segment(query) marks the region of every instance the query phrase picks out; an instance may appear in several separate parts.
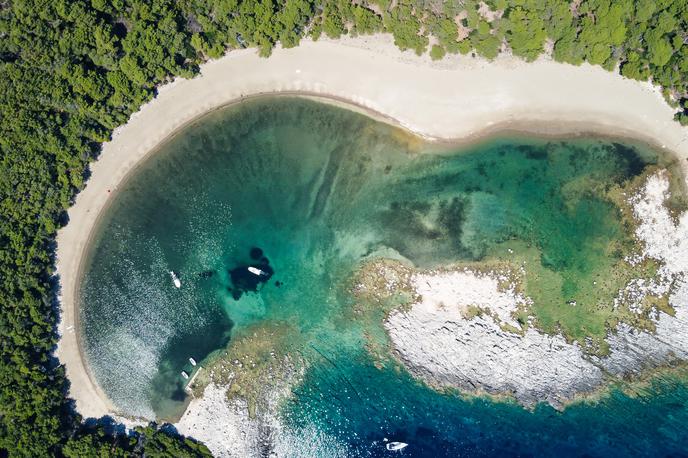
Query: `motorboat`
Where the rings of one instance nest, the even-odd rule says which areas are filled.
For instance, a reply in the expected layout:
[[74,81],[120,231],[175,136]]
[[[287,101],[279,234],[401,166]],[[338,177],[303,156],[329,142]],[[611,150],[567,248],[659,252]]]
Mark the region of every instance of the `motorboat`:
[[406,443],[393,441],[386,444],[386,449],[389,451],[400,451],[407,447],[409,445]]
[[267,275],[267,273],[260,269],[252,266],[248,266],[248,271],[257,276]]
[[190,357],[189,358],[189,362],[192,366],[196,366],[197,364],[197,363],[194,358]]
[[170,273],[173,283],[176,288],[181,288],[181,282],[177,275],[176,275],[174,271],[170,271]]
[[184,379],[188,379],[189,377],[189,376],[186,371],[181,371],[181,375]]

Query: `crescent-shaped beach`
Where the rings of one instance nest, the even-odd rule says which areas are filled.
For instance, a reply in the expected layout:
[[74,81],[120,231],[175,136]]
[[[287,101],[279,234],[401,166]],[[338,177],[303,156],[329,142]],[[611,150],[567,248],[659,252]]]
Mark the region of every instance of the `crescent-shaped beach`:
[[57,353],[71,383],[70,396],[76,400],[77,411],[85,417],[98,417],[117,413],[107,397],[92,378],[80,349],[77,295],[80,278],[80,266],[98,217],[127,175],[152,152],[183,126],[212,110],[255,95],[281,93],[302,94],[349,107],[401,126],[421,136],[438,141],[470,142],[499,131],[511,130],[546,135],[571,135],[587,133],[635,139],[673,153],[685,172],[688,165],[688,130],[673,120],[674,110],[664,100],[659,89],[586,64],[577,67],[542,58],[531,64],[505,55],[491,62],[467,56],[452,56],[438,62],[396,49],[391,36],[377,35],[369,37],[315,42],[305,39],[298,48],[276,49],[268,59],[260,58],[253,49],[231,52],[222,58],[203,65],[199,76],[191,80],[179,79],[161,88],[158,95],[115,132],[111,141],[103,145],[100,157],[91,167],[91,177],[69,211],[69,223],[59,231],[57,239],[57,262],[61,285],[61,307],[60,338]]

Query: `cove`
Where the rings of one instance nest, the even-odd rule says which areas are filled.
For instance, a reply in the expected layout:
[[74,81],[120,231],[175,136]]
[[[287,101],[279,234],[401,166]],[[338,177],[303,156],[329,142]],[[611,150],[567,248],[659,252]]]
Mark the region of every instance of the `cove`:
[[[623,254],[619,248],[632,240],[615,202],[608,197],[614,186],[621,188],[663,160],[652,149],[626,142],[589,138],[550,140],[503,136],[468,147],[429,145],[400,130],[350,111],[298,98],[276,97],[251,100],[210,114],[178,133],[128,178],[101,217],[84,264],[80,296],[80,330],[83,349],[95,379],[123,414],[168,420],[179,416],[188,400],[180,371],[190,371],[189,356],[200,362],[214,359],[213,352],[226,349],[231,359],[236,337],[264,330],[267,341],[278,328],[280,351],[297,354],[307,363],[306,372],[282,414],[296,428],[314,425],[360,454],[382,455],[381,438],[387,435],[417,444],[412,456],[455,456],[460,452],[477,455],[538,453],[547,439],[572,452],[595,433],[589,425],[596,424],[604,436],[597,451],[613,451],[641,413],[666,412],[686,399],[682,383],[658,383],[642,401],[620,395],[596,406],[577,406],[560,414],[545,406],[531,413],[515,405],[439,393],[414,380],[393,360],[382,324],[385,310],[365,303],[365,314],[350,292],[353,275],[365,260],[391,257],[424,269],[459,262],[483,262],[509,243],[536,265],[539,276],[529,283],[529,292],[542,306],[535,311],[544,331],[560,326],[573,338],[604,332],[605,316],[586,313],[608,297],[590,287],[597,276],[613,272]],[[582,305],[562,318],[561,310],[574,298]],[[177,272],[183,287],[174,288],[169,271]],[[685,419],[685,410],[676,408],[671,422]],[[266,272],[265,279],[251,275],[248,266]],[[640,441],[628,445],[630,451],[643,451]],[[565,448],[564,430],[573,438]]]

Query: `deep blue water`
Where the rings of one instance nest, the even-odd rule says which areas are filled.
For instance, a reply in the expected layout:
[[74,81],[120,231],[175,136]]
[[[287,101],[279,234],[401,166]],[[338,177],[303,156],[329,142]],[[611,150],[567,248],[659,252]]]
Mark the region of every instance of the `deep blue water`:
[[619,456],[688,456],[685,450],[686,432],[685,425],[688,420],[688,390],[684,381],[673,376],[658,378],[631,397],[615,389],[599,401],[574,404],[560,412],[543,403],[531,412],[512,402],[497,402],[475,397],[458,400],[458,392],[441,395],[393,369],[380,371],[362,356],[352,365],[350,360],[340,362],[346,373],[332,368],[314,370],[297,392],[296,401],[289,406],[289,418],[297,425],[315,424],[348,446],[351,456],[392,456],[384,447],[383,438],[410,443],[402,455],[412,457],[538,456]]

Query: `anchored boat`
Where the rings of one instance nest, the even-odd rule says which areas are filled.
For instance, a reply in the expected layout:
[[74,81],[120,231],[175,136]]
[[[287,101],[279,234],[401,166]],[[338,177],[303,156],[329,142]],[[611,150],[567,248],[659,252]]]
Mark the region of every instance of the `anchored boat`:
[[176,275],[174,271],[170,271],[169,273],[170,273],[173,283],[176,288],[180,288],[181,286],[181,282],[177,275]]
[[390,451],[400,451],[407,447],[408,445],[407,443],[399,442],[390,442],[386,444],[386,449]]
[[249,272],[253,273],[253,274],[258,276],[267,275],[267,273],[260,269],[252,266],[250,266],[247,268]]

